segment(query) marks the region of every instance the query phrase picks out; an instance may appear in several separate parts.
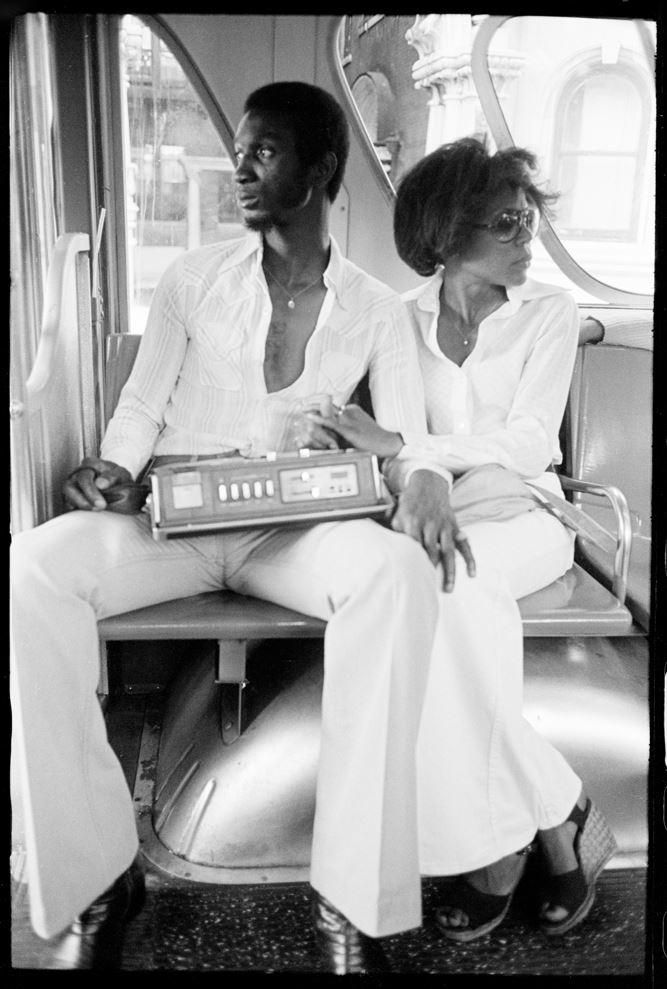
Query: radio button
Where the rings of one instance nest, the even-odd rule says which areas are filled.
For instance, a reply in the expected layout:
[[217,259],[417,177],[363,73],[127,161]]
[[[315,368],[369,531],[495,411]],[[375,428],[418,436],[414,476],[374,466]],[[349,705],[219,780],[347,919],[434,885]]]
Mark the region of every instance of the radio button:
[[218,485],[218,497],[221,502],[226,502],[228,499],[228,493],[226,484],[222,483]]
[[251,488],[249,482],[242,482],[241,486],[242,494],[244,499],[251,499]]
[[262,485],[260,481],[255,481],[253,484],[254,498],[261,498],[263,495],[263,490]]
[[275,488],[274,483],[272,479],[267,479],[265,482],[265,489],[267,496],[272,497],[275,492]]
[[239,499],[240,496],[239,485],[233,481],[230,485],[230,493],[231,499],[235,501]]

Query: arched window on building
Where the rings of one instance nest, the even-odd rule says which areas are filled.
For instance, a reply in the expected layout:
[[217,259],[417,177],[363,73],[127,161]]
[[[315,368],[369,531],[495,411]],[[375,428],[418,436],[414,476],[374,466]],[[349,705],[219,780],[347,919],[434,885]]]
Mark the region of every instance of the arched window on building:
[[646,82],[632,65],[620,63],[610,65],[599,62],[580,66],[565,83],[557,105],[555,121],[554,159],[551,173],[554,186],[562,192],[558,210],[558,232],[569,238],[592,240],[636,241],[644,209],[646,169],[649,165],[650,100],[644,91]]

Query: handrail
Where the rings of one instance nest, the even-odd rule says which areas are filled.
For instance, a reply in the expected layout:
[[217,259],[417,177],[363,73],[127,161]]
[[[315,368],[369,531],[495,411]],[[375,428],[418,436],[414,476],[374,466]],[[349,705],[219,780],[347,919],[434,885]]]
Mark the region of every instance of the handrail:
[[560,484],[566,490],[607,498],[613,509],[617,525],[616,546],[614,557],[611,591],[621,604],[625,604],[629,566],[630,554],[632,543],[632,523],[629,508],[624,494],[615,486],[598,484],[591,482],[574,479],[565,475],[559,475]]
[[78,254],[89,251],[90,243],[88,233],[68,233],[60,236],[56,242],[49,266],[46,285],[40,338],[34,363],[25,387],[27,401],[32,409],[38,408],[52,378],[57,349],[60,341],[64,316],[64,300],[69,275]]

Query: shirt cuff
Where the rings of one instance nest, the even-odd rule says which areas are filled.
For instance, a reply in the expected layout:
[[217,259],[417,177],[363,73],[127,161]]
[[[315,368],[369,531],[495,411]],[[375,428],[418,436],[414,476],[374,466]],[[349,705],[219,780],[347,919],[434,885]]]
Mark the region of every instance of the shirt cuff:
[[452,472],[432,459],[422,456],[415,456],[413,447],[406,444],[398,453],[391,458],[385,459],[382,466],[382,473],[390,489],[395,493],[405,489],[413,473],[418,470],[428,470],[443,478],[448,484],[450,491],[453,481],[453,476]]
[[403,467],[402,486],[406,487],[411,476],[416,470],[425,469],[437,474],[447,481],[451,491],[454,478],[453,472],[438,462],[437,456],[429,442],[429,437],[421,433],[415,434],[402,432],[401,436],[404,441],[404,445],[399,452],[393,459],[402,463]]
[[146,463],[137,463],[136,457],[129,456],[126,450],[121,448],[105,447],[103,443],[100,452],[100,458],[112,462],[125,469],[130,473],[133,481],[136,481],[137,477],[141,472]]

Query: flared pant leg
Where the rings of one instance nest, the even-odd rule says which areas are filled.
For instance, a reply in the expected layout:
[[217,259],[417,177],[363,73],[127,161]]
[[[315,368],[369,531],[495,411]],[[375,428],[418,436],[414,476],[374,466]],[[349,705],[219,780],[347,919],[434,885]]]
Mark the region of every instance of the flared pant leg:
[[321,737],[310,883],[369,936],[385,936],[421,924],[421,889],[419,868],[416,793],[416,742],[438,609],[437,572],[417,542],[366,520],[319,526],[300,535],[282,531],[268,536],[229,580],[232,588],[328,619],[324,645],[325,659]]
[[421,869],[424,874],[453,875],[487,865],[531,842],[537,830],[563,823],[580,793],[581,781],[558,751],[523,718],[523,634],[517,599],[547,585],[567,571],[572,563],[572,537],[558,521],[543,511],[534,511],[507,521],[470,524],[465,528],[477,563],[477,577],[468,578],[459,559],[454,593],[442,596],[418,744],[418,771]]
[[22,811],[32,927],[46,939],[60,932],[129,866],[138,848],[133,804],[120,764],[107,739],[105,723],[96,693],[99,674],[98,618],[212,588],[221,582],[215,560],[180,543],[157,544],[152,539],[147,517],[73,511],[16,537],[12,548],[11,575],[11,683],[14,753]]

